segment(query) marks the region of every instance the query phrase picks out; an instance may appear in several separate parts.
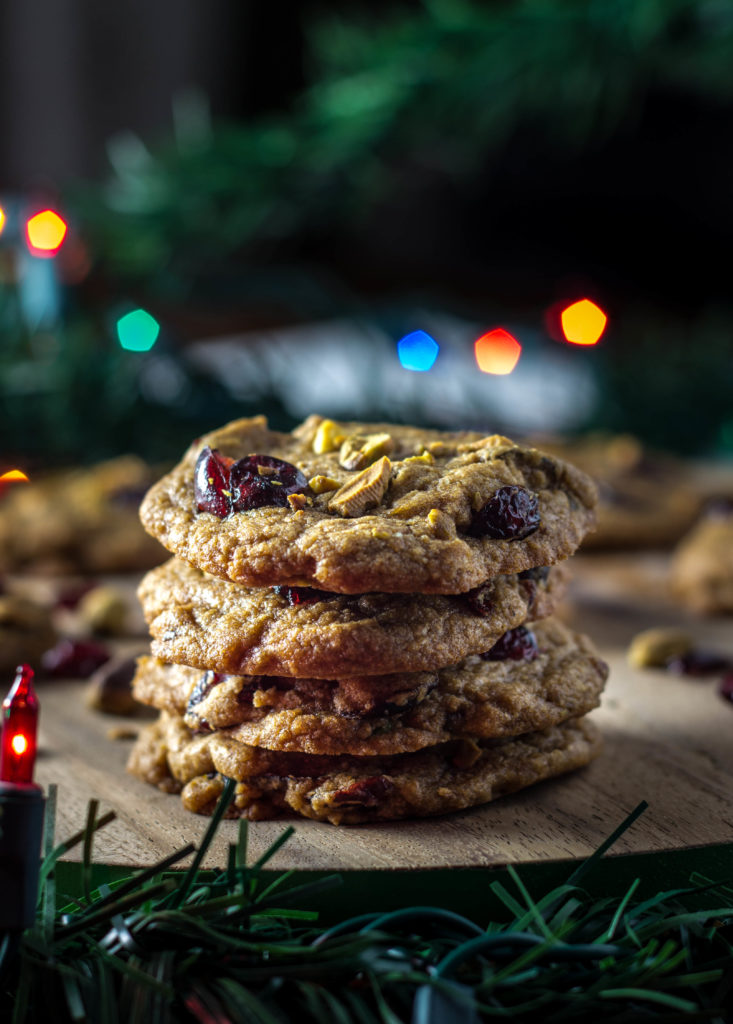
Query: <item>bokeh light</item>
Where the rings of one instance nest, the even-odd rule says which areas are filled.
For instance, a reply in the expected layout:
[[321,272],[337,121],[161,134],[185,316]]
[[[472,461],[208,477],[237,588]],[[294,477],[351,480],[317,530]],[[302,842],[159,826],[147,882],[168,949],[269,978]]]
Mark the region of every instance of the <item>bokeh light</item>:
[[28,476],[22,471],[17,469],[13,469],[0,475],[0,483],[13,482],[28,482],[29,480]]
[[6,221],[6,215],[2,207],[0,207],[0,234],[2,234]]
[[437,358],[439,351],[439,344],[428,334],[420,329],[406,335],[398,341],[397,348],[399,361],[404,368],[415,371],[426,371],[431,369]]
[[518,362],[521,352],[521,345],[509,332],[502,328],[496,328],[479,337],[474,345],[476,363],[482,372],[495,375],[506,375],[512,372]]
[[33,254],[37,256],[48,257],[53,256],[62,244],[67,232],[67,224],[54,210],[47,209],[36,214],[26,222],[26,233],[28,244]]
[[127,313],[118,320],[116,325],[119,342],[123,349],[136,352],[145,352],[150,350],[157,340],[160,330],[160,326],[158,322],[151,314],[140,308]]
[[607,322],[607,315],[594,303],[590,299],[584,298],[570,305],[563,310],[560,317],[563,333],[566,340],[571,343],[581,345],[594,345],[599,341],[605,329]]

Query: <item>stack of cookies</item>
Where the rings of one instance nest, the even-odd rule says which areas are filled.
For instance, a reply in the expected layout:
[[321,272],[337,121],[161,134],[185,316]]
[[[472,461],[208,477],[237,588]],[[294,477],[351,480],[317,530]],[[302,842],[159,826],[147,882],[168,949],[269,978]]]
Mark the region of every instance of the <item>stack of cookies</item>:
[[597,490],[586,475],[563,461],[496,435],[440,432],[386,424],[337,423],[313,415],[290,434],[271,431],[263,417],[237,421],[195,442],[178,467],[153,486],[141,505],[142,524],[176,556],[144,577],[138,593],[152,636],[152,656],[140,659],[133,689],[137,699],[160,710],[159,718],[139,735],[128,766],[137,777],[181,796],[188,810],[210,814],[228,777],[238,781],[231,813],[258,820],[293,813],[338,824],[439,814],[470,807],[586,764],[599,751],[599,737],[585,715],[598,704],[608,670],[588,641],[551,617],[566,584],[565,560],[593,525]]

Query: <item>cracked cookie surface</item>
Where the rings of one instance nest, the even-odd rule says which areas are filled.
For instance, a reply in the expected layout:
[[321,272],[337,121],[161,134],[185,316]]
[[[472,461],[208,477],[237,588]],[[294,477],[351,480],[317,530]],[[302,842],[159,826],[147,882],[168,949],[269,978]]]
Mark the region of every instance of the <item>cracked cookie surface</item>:
[[608,669],[588,640],[555,620],[533,625],[538,654],[530,660],[487,660],[475,655],[439,672],[378,677],[375,689],[370,693],[369,677],[329,681],[263,677],[219,676],[180,666],[166,665],[151,658],[140,659],[133,687],[136,698],[161,710],[183,715],[185,724],[196,733],[226,728],[226,735],[242,743],[274,750],[333,755],[382,756],[410,752],[458,738],[488,739],[541,730],[587,713],[598,705]]
[[[195,441],[179,465],[149,490],[140,509],[143,526],[169,550],[208,573],[248,586],[307,585],[343,593],[384,592],[462,593],[491,577],[551,564],[572,554],[594,522],[597,493],[590,477],[561,460],[497,435],[457,434],[384,424],[336,423],[314,415],[289,434],[270,430],[264,417],[236,421]],[[245,462],[254,454],[268,457],[256,471],[275,478],[273,487],[284,483],[269,463],[277,459],[296,467],[308,484],[299,495],[287,486],[292,501],[220,514],[198,509],[193,485],[200,454],[207,447],[218,452],[223,460]],[[476,516],[505,488],[527,492],[537,521],[527,535],[488,536]],[[222,485],[221,512],[237,498]]]
[[324,678],[352,675],[426,671],[453,664],[469,654],[486,652],[506,631],[532,618],[537,619],[550,615],[565,590],[567,569],[561,564],[523,578],[518,575],[497,576],[469,595],[369,593],[358,595],[328,594],[293,605],[287,595],[270,588],[248,588],[208,575],[175,558],[145,575],[137,592],[153,639],[151,652],[164,661],[239,675],[285,675]]
[[211,815],[227,777],[239,781],[229,815],[257,820],[295,814],[337,825],[439,815],[486,803],[532,784],[583,767],[600,752],[600,737],[592,721],[575,719],[549,729],[503,740],[476,742],[458,741],[395,757],[354,758],[275,753],[243,744],[220,733],[193,737],[181,718],[165,715],[142,732],[130,756],[128,771],[168,792],[178,789],[187,810]]

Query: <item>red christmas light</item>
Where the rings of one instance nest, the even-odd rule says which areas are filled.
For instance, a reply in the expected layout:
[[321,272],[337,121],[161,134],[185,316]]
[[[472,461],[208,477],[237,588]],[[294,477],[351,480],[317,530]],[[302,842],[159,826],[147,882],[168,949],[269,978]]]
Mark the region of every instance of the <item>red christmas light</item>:
[[29,784],[33,782],[33,775],[37,746],[37,728],[39,705],[33,685],[34,671],[26,664],[18,666],[13,686],[2,704],[2,736],[0,742],[0,781],[4,782]]

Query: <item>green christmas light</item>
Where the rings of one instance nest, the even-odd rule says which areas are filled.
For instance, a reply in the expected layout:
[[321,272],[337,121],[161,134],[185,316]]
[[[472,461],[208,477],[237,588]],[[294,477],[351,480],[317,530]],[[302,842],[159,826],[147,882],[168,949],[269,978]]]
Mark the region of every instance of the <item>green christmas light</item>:
[[117,322],[117,333],[121,347],[127,351],[144,352],[149,351],[157,340],[160,330],[160,325],[154,317],[142,309],[136,309],[122,316]]

